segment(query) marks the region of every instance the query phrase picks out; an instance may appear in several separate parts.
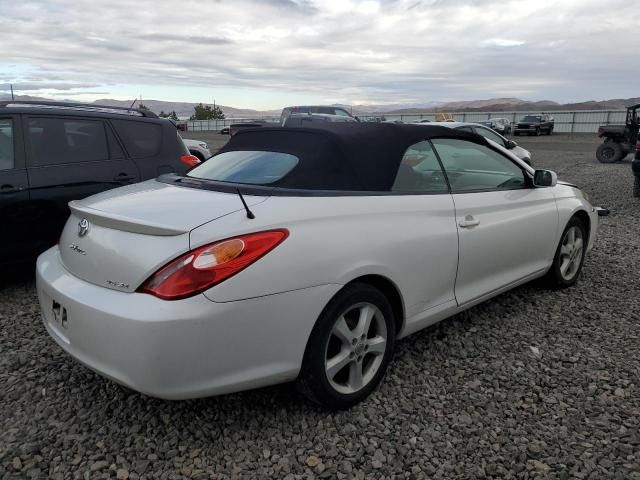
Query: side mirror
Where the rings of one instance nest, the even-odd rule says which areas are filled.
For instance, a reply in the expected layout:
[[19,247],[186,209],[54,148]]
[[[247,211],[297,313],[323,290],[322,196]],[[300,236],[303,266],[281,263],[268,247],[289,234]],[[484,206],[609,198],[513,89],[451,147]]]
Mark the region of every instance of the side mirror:
[[358,122],[361,122],[361,119],[357,116],[352,117]]
[[548,170],[535,170],[533,181],[534,187],[551,187],[556,186],[557,182],[557,175],[555,172]]
[[505,143],[505,147],[508,149],[512,149],[516,147],[517,145],[517,143],[512,140],[507,139],[507,140]]

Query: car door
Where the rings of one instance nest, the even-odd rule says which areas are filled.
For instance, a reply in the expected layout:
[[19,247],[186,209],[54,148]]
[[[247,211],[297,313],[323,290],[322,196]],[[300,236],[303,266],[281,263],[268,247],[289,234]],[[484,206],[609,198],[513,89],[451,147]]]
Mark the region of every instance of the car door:
[[69,214],[68,207],[69,201],[83,198],[102,191],[138,181],[139,175],[136,165],[124,156],[123,152],[106,122],[98,118],[88,118],[73,116],[49,116],[31,115],[24,118],[23,125],[26,140],[27,164],[31,190],[31,200],[37,207],[37,234],[48,246],[56,241]]
[[24,162],[24,152],[20,124],[18,115],[1,115],[0,120],[0,227],[3,233],[0,237],[0,262],[4,263],[22,259],[29,252],[32,242],[29,233],[31,225],[29,198],[29,186],[27,172]]
[[456,300],[461,306],[548,268],[553,257],[558,226],[558,212],[551,188],[534,188],[527,174],[513,161],[505,155],[487,146],[456,139],[434,139],[433,144],[442,162],[450,184],[456,212],[456,221],[458,229],[459,259],[455,290]]

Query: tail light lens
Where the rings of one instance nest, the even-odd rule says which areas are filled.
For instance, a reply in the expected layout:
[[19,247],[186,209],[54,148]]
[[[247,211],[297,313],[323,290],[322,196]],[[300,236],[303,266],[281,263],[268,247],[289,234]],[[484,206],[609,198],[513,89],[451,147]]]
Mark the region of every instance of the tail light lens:
[[175,259],[156,272],[136,290],[141,293],[148,293],[165,300],[175,300],[189,297],[204,291],[234,275],[247,267],[272,250],[287,238],[289,232],[285,229],[279,229],[244,235],[224,240],[195,249]]
[[197,156],[191,155],[181,155],[180,160],[188,166],[193,167],[201,163]]

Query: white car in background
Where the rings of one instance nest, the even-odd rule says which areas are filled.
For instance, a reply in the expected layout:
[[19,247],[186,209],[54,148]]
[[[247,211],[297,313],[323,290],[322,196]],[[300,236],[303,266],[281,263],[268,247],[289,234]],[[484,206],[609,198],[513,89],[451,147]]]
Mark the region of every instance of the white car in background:
[[201,163],[206,160],[212,156],[212,154],[207,143],[203,141],[183,138],[183,142],[189,151],[191,155],[193,155],[199,159]]
[[149,395],[170,399],[202,397],[295,380],[301,391],[314,401],[330,409],[347,408],[368,396],[382,379],[397,340],[534,278],[545,277],[548,285],[561,288],[574,285],[598,231],[598,211],[579,188],[558,181],[553,171],[535,170],[499,146],[475,134],[431,124],[423,126],[376,123],[328,123],[321,129],[265,128],[239,131],[217,155],[181,176],[170,174],[70,203],[71,213],[58,244],[40,256],[37,263],[37,289],[45,327],[53,339],[73,357],[106,377]]
[[[506,138],[490,128],[478,123],[462,122],[430,122],[425,125],[439,125],[459,130],[476,133],[502,146],[531,166],[531,160],[532,156],[529,151],[521,147],[514,141]],[[417,125],[424,125],[426,124],[416,122]]]

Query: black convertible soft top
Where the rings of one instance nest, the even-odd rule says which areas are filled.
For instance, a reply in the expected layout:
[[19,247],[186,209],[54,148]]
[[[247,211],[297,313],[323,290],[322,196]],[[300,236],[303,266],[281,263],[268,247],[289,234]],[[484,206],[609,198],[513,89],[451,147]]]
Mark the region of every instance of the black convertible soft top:
[[361,191],[390,191],[401,161],[408,147],[430,138],[445,138],[460,139],[488,146],[485,138],[477,134],[435,125],[411,125],[380,123],[345,123],[328,123],[320,128],[298,128],[276,127],[251,128],[237,132],[222,149],[220,153],[232,151],[270,151],[287,153],[299,157],[299,162],[293,170],[282,178],[268,186],[285,189]]

